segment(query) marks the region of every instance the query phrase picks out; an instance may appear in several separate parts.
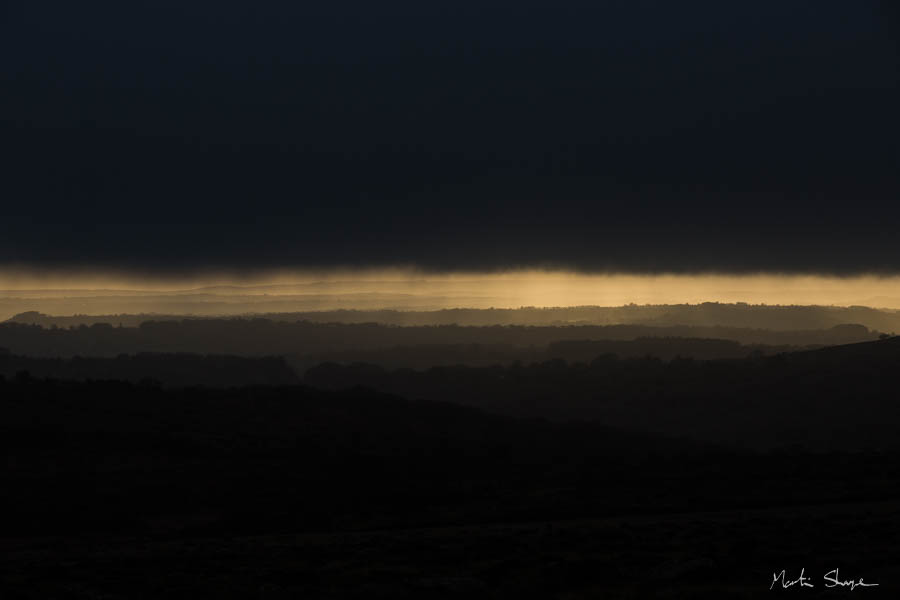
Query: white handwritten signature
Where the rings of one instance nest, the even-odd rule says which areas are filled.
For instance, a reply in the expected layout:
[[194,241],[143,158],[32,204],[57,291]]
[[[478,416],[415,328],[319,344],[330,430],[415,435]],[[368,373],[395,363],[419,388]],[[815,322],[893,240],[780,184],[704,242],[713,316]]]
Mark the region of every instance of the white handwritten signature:
[[[824,574],[823,579],[825,588],[844,588],[849,587],[852,591],[859,587],[876,587],[880,584],[874,583],[865,583],[862,577],[858,579],[841,579],[838,567]],[[773,573],[773,580],[770,586],[770,590],[776,587],[778,583],[782,589],[794,587],[803,588],[812,588],[816,587],[811,578],[805,575],[805,568],[801,568],[800,576],[795,579],[790,579],[786,574],[786,570],[783,570],[778,573]]]

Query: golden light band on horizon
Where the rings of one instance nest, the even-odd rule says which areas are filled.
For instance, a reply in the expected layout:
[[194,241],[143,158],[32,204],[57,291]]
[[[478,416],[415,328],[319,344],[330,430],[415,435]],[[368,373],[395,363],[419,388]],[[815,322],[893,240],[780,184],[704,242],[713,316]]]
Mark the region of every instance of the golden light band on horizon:
[[44,271],[23,268],[0,270],[0,297],[41,297],[91,294],[92,289],[99,296],[131,295],[204,294],[219,296],[311,297],[318,294],[335,298],[334,306],[322,305],[321,309],[354,307],[354,297],[367,297],[365,308],[372,308],[380,293],[385,297],[385,308],[404,308],[389,298],[397,296],[430,300],[424,304],[436,308],[514,308],[524,306],[614,306],[626,304],[669,304],[713,302],[764,304],[860,305],[884,308],[900,308],[900,276],[863,275],[847,277],[818,275],[766,274],[737,275],[729,274],[589,274],[558,270],[521,270],[492,273],[437,273],[411,269],[348,269],[293,271],[275,270],[251,274],[216,272],[179,276],[145,275],[84,270]]

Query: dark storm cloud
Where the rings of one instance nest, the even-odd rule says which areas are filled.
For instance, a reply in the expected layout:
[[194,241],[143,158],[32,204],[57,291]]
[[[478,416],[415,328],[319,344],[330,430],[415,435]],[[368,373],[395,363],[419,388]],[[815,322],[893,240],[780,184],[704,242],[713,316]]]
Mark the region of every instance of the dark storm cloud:
[[898,142],[898,15],[890,2],[754,2],[453,2],[441,7],[422,2],[8,2],[0,29],[0,140],[3,162],[0,262],[170,269],[221,267],[415,264],[435,268],[487,268],[544,264],[590,269],[659,270],[797,270],[843,272],[900,269]]

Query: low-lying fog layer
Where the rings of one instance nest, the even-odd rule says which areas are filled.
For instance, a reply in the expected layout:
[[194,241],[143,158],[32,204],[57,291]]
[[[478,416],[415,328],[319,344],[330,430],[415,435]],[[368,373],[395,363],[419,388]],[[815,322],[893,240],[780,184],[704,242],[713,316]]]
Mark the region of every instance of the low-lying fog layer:
[[753,304],[864,306],[900,309],[900,277],[864,275],[848,277],[766,274],[750,275],[704,274],[688,275],[586,274],[561,271],[522,270],[497,273],[429,273],[413,270],[383,270],[311,272],[267,272],[259,274],[205,274],[177,277],[73,271],[52,273],[23,270],[0,271],[0,319],[31,310],[60,315],[83,314],[150,313],[214,315],[345,309],[437,310],[447,308],[511,308],[525,306],[613,306],[629,304],[666,304],[716,302],[747,302]]

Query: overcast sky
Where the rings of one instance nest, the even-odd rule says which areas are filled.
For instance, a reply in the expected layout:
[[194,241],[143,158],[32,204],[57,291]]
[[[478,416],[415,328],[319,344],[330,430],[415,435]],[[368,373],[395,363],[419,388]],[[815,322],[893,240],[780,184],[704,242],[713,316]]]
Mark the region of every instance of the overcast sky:
[[473,270],[545,265],[591,270],[650,271],[794,271],[842,273],[900,270],[900,15],[892,2],[819,0],[555,2],[389,2],[67,1],[4,2],[0,10],[0,217],[0,262],[42,266],[78,265],[172,271],[188,269],[413,265],[426,268]]

